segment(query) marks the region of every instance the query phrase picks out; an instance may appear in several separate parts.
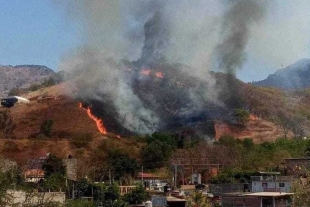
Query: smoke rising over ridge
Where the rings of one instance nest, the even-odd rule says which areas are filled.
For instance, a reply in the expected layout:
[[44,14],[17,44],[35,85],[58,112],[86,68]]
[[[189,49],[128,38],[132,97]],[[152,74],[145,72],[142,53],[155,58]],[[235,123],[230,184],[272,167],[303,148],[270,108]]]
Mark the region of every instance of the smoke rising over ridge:
[[[252,23],[258,23],[263,16],[264,12],[263,6],[252,0],[229,1],[227,10],[219,1],[195,0],[191,1],[183,0],[175,1],[153,0],[135,0],[131,1],[97,0],[68,1],[64,3],[56,0],[58,4],[63,5],[69,15],[69,19],[75,21],[79,26],[84,45],[73,53],[65,57],[60,68],[75,75],[78,92],[78,97],[84,100],[97,99],[105,105],[113,106],[113,114],[119,123],[128,130],[139,133],[150,133],[163,127],[164,123],[170,124],[176,122],[180,123],[206,119],[209,115],[205,108],[211,104],[218,107],[223,107],[217,96],[218,89],[214,87],[215,81],[209,73],[214,58],[220,68],[231,74],[242,65],[245,55],[244,51],[250,35],[249,31]],[[161,79],[155,77],[157,73],[166,75]],[[148,74],[148,76],[141,75],[141,71]]]
[[215,48],[215,56],[218,66],[219,69],[231,74],[234,74],[236,70],[241,68],[246,59],[245,47],[246,47],[250,37],[250,31],[252,23],[259,23],[262,19],[264,15],[265,10],[264,5],[262,1],[252,0],[238,0],[234,1],[230,1],[228,10],[225,14],[221,30],[223,30],[220,44]]

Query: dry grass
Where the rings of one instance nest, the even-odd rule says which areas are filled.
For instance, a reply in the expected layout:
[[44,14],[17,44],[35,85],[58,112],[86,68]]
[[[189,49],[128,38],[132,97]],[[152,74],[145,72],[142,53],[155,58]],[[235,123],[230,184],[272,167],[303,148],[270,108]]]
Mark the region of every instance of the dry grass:
[[278,126],[271,122],[260,119],[250,120],[244,127],[230,125],[224,122],[216,122],[215,126],[216,134],[216,139],[219,139],[221,136],[226,135],[230,135],[237,138],[242,139],[248,138],[252,139],[254,143],[261,143],[267,141],[274,141],[278,138],[283,136],[283,130]]
[[[63,83],[58,85],[32,92],[23,96],[31,100],[30,104],[18,104],[8,110],[16,127],[13,132],[15,138],[9,141],[0,137],[0,151],[3,156],[11,158],[21,163],[25,163],[29,159],[49,152],[61,157],[65,157],[70,154],[74,156],[83,157],[90,156],[92,151],[102,142],[106,140],[113,142],[115,146],[125,149],[130,149],[135,157],[139,150],[132,141],[117,138],[113,133],[106,136],[98,132],[95,122],[89,118],[85,110],[79,108],[79,102],[65,95],[72,91],[68,83]],[[73,145],[69,142],[78,134],[88,134],[93,138],[87,143],[88,147],[79,146],[79,148]],[[52,137],[48,138],[39,133],[41,124],[47,119],[51,119],[54,123],[52,127]],[[39,101],[43,95],[51,96],[56,98],[49,99],[45,101]]]

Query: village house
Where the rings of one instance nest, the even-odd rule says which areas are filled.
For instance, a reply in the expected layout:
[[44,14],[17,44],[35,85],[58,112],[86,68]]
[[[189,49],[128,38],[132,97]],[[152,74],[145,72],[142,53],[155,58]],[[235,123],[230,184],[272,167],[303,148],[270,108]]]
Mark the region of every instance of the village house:
[[[23,174],[26,182],[38,183],[36,182],[38,182],[45,177],[44,172],[42,168],[45,161],[51,153],[45,153],[43,154],[37,158],[32,159],[28,161],[28,163],[23,169]],[[66,168],[66,173],[67,179],[74,181],[78,180],[77,179],[77,159],[72,158],[71,154],[67,157],[69,158],[63,159],[63,163],[65,164]]]
[[292,197],[293,193],[291,193],[292,189],[293,176],[281,176],[279,172],[260,172],[260,176],[251,176],[251,181],[252,183],[250,188],[250,192],[235,192],[225,193],[221,195],[222,207],[238,206],[257,207],[286,207],[290,205],[292,201],[291,197]]
[[145,173],[139,172],[137,176],[137,180],[143,182],[143,185],[146,190],[151,190],[164,192],[164,186],[166,186],[167,182],[167,181],[159,176],[149,173]]
[[44,179],[44,172],[42,169],[43,164],[48,157],[49,155],[49,153],[42,153],[42,154],[37,157],[38,158],[30,159],[27,164],[27,165],[23,167],[23,173],[25,181],[28,182],[36,183],[40,181],[42,179]]
[[293,177],[291,176],[280,176],[280,172],[260,172],[260,176],[251,176],[252,186],[251,192],[284,192],[288,193],[292,191],[292,187]]

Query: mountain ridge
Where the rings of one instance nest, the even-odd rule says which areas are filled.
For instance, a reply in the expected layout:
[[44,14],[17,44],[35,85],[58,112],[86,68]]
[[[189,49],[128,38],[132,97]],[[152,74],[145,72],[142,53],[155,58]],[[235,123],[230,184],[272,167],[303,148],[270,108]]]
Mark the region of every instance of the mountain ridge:
[[40,65],[14,65],[16,66],[10,65],[0,65],[0,95],[1,97],[6,96],[9,94],[10,90],[11,90],[15,88],[27,88],[33,84],[40,84],[43,80],[54,76],[56,73],[51,69],[46,66]]
[[291,65],[288,66],[284,68],[282,68],[278,70],[274,73],[269,75],[266,79],[252,83],[253,85],[269,87],[275,87],[281,89],[287,90],[302,89],[309,88],[310,86],[310,59],[308,59],[304,58],[299,60]]

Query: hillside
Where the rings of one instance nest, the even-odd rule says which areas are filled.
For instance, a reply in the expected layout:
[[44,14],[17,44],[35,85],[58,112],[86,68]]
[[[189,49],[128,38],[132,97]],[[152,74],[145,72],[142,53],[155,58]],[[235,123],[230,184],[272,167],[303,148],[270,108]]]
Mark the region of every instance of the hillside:
[[[71,154],[75,156],[89,157],[96,149],[100,145],[108,141],[120,147],[138,152],[139,148],[136,142],[128,138],[120,138],[112,133],[105,135],[99,132],[96,123],[88,115],[85,109],[79,107],[79,101],[66,94],[74,94],[74,88],[70,82],[65,82],[60,84],[38,90],[24,95],[24,96],[32,101],[28,104],[18,104],[9,109],[0,109],[2,113],[7,112],[12,120],[6,122],[6,127],[2,128],[0,135],[2,138],[0,141],[1,151],[3,155],[13,158],[22,162],[29,158],[45,152],[52,152],[62,157]],[[227,123],[227,120],[215,121],[213,127],[214,134],[210,138],[218,138],[222,135],[231,135],[238,138],[252,138],[256,144],[266,141],[272,141],[279,137],[283,136],[283,129],[262,116],[263,118],[252,116],[251,120],[246,125],[242,127],[235,125],[233,121]],[[46,137],[40,133],[40,127],[45,120],[53,120],[52,133],[51,138]],[[204,126],[201,122],[198,127],[189,125],[187,128],[181,128],[173,132],[179,132],[183,130],[190,130],[200,132],[202,128],[210,128],[210,122],[206,122]],[[90,137],[89,140],[81,140],[82,146],[77,146],[71,143],[75,140],[79,142],[80,136]],[[104,123],[110,123],[110,118],[103,119]],[[118,130],[109,128],[107,132]],[[243,87],[248,87],[253,88],[246,83]]]
[[[124,130],[115,120],[116,116],[108,104],[102,104],[99,100],[86,102],[82,100],[83,108],[79,107],[81,99],[77,95],[79,90],[72,80],[24,94],[31,102],[27,104],[17,104],[9,109],[0,108],[0,150],[2,155],[23,162],[30,158],[47,152],[51,152],[59,156],[64,157],[70,154],[84,159],[88,159],[96,155],[98,148],[106,148],[108,143],[115,147],[130,150],[133,156],[138,157],[138,153],[142,146],[130,137],[136,134]],[[158,132],[185,134],[186,137],[197,136],[217,141],[222,135],[230,135],[239,139],[250,138],[256,143],[261,143],[267,141],[273,141],[279,137],[299,137],[308,136],[310,131],[310,92],[306,90],[293,92],[286,92],[273,88],[255,86],[244,83],[234,78],[221,73],[212,73],[216,80],[216,86],[223,88],[218,95],[225,107],[218,107],[207,109],[210,115],[200,114],[179,126],[170,126],[169,130],[163,130]],[[231,111],[236,108],[243,108],[251,114],[250,120],[242,125],[238,124]],[[98,117],[103,120],[103,124],[107,130],[107,134],[99,133],[97,123],[89,115],[86,109],[89,105],[95,113],[94,107],[105,111],[97,110]],[[48,120],[52,121],[50,137],[43,135],[41,127]],[[156,79],[150,83],[154,90],[160,89],[160,80]],[[149,90],[145,81],[145,86],[136,90]],[[172,103],[170,111],[178,103]],[[105,153],[104,149],[99,151]]]
[[0,97],[7,96],[10,90],[14,88],[27,88],[31,85],[34,84],[38,84],[42,82],[43,80],[52,76],[55,75],[55,72],[49,68],[45,66],[35,65],[21,65],[13,66],[9,65],[11,66],[0,66]]
[[261,86],[275,87],[281,89],[286,89],[290,90],[295,89],[304,89],[310,87],[310,59],[302,59],[287,67],[277,70],[275,73],[268,76],[267,79],[253,83],[254,85]]
[[[219,138],[225,135],[229,135],[242,140],[246,138],[249,138],[253,140],[253,142],[257,144],[265,142],[270,142],[275,141],[275,139],[279,137],[283,137],[283,129],[282,129],[274,123],[265,120],[255,116],[251,116],[250,122],[246,123],[244,127],[242,127],[224,122],[220,121],[216,121],[215,124],[215,140],[219,141]],[[288,136],[292,137],[294,135],[290,132]]]
[[[136,156],[136,144],[129,140],[117,138],[114,134],[103,135],[98,130],[96,124],[88,115],[85,109],[81,108],[78,101],[66,95],[68,91],[68,83],[63,83],[23,95],[32,101],[27,104],[17,104],[13,107],[9,109],[0,108],[1,114],[7,113],[11,120],[6,122],[2,127],[0,133],[0,147],[1,155],[16,160],[20,163],[26,162],[29,158],[36,157],[49,152],[61,157],[65,157],[70,154],[76,157],[87,159],[96,151],[96,148],[108,143],[116,147],[130,148],[133,156]],[[53,120],[52,133],[51,137],[49,138],[40,133],[40,127],[45,120]],[[8,132],[8,128],[14,129]]]

